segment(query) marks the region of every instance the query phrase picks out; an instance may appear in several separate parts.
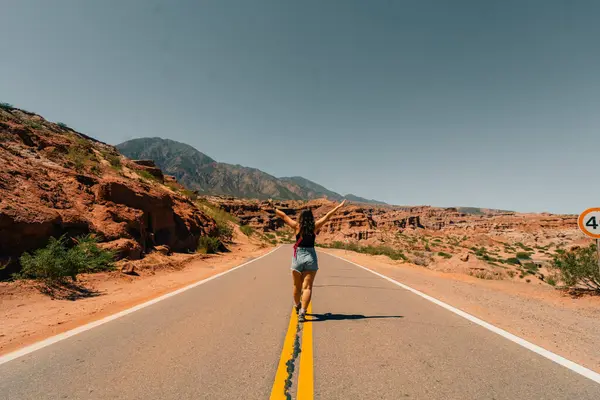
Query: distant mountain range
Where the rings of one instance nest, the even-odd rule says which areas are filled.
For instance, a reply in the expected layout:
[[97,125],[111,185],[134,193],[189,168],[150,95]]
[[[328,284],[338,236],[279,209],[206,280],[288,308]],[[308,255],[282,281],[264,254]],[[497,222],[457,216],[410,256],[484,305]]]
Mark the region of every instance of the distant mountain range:
[[229,195],[244,198],[294,200],[311,200],[325,197],[334,201],[345,199],[354,202],[385,205],[386,203],[364,198],[350,194],[343,196],[307,179],[298,176],[277,178],[258,169],[218,162],[189,145],[168,139],[156,138],[141,138],[127,141],[116,146],[121,153],[131,159],[147,159],[152,160],[167,174],[175,176],[179,182],[190,189],[195,190],[202,194]]

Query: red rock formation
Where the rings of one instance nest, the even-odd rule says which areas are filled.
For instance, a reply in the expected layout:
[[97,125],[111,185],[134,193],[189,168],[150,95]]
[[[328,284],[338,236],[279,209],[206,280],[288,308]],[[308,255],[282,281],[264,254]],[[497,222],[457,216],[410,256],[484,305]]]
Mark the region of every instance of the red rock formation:
[[[524,240],[536,241],[541,238],[578,238],[576,215],[524,214],[483,209],[477,214],[462,213],[456,208],[438,208],[426,206],[410,207],[380,206],[370,206],[350,204],[345,207],[324,226],[319,237],[321,242],[344,241],[364,241],[370,244],[393,244],[397,233],[468,236],[474,243],[494,243],[498,240],[512,242]],[[275,217],[268,203],[227,197],[211,197],[207,199],[237,216],[243,224],[247,224],[256,229],[268,232],[282,228],[284,222]],[[331,209],[335,203],[323,199],[306,202],[288,201],[275,203],[277,207],[295,219],[301,209],[306,208],[313,210],[315,217],[319,218]]]
[[[166,245],[177,252],[195,250],[198,238],[215,230],[215,222],[196,207],[191,201],[160,184],[163,172],[145,162],[135,163],[119,155],[113,147],[94,140],[74,131],[46,121],[42,117],[16,109],[10,110],[0,109],[0,264],[8,259],[15,261],[24,252],[44,246],[50,236],[75,235],[95,233],[121,256],[136,258],[156,245]],[[136,173],[142,168],[158,179],[148,181]]]

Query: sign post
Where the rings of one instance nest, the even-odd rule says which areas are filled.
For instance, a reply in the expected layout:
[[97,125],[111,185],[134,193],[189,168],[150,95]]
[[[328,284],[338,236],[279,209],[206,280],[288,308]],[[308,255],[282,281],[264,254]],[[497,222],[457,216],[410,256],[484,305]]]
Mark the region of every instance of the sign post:
[[578,221],[578,225],[581,231],[588,236],[596,239],[596,243],[598,259],[598,265],[600,271],[600,207],[596,208],[590,208],[586,210],[579,215]]

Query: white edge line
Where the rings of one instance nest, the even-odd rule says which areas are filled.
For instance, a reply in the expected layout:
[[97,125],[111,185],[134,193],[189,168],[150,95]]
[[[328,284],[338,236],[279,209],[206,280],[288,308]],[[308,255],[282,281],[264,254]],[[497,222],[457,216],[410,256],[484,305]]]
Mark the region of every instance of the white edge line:
[[282,247],[279,246],[269,252],[240,265],[184,287],[133,307],[116,313],[96,321],[86,324],[35,343],[0,357],[0,365],[8,362],[73,336],[124,316],[174,296],[231,272],[261,259],[271,254]]
[[410,287],[384,275],[339,256],[325,252],[323,253],[342,260],[359,267],[411,292],[446,309],[509,340],[552,361],[565,367],[595,382],[600,384],[600,374],[532,343],[465,312],[439,300]]

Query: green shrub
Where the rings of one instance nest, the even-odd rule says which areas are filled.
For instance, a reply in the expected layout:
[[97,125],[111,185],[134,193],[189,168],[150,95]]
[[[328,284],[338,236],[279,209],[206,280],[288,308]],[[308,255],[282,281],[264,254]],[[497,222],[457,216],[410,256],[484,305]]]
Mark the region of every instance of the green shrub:
[[61,122],[57,122],[57,125],[62,128],[65,129],[70,129],[65,123]]
[[531,253],[525,252],[518,252],[517,251],[516,256],[518,259],[526,260],[530,259],[531,255]]
[[536,264],[529,262],[527,263],[525,263],[523,267],[525,268],[528,273],[533,274],[537,273],[538,268]]
[[219,238],[206,236],[202,236],[199,240],[198,247],[197,251],[201,253],[208,254],[214,254],[220,251],[223,247],[223,245]]
[[520,265],[521,263],[521,261],[517,258],[513,257],[506,259],[506,263],[514,265]]
[[76,239],[77,245],[72,250],[81,256],[83,256],[83,260],[85,263],[81,271],[87,273],[92,273],[110,270],[113,269],[114,252],[102,249],[98,245],[98,240],[96,237],[89,235],[85,235]]
[[451,258],[452,256],[453,255],[443,252],[438,252],[438,255],[447,259]]
[[70,248],[67,247],[68,238],[64,235],[58,239],[51,237],[46,247],[36,250],[33,254],[25,253],[21,256],[20,261],[22,268],[21,272],[17,274],[17,278],[29,278],[43,281],[48,284],[62,283],[67,277],[75,280],[79,273],[103,271],[113,269],[114,254],[99,247],[96,239],[88,235],[76,239],[76,245]]
[[3,102],[1,103],[0,104],[0,109],[6,110],[9,111],[13,109],[15,107],[12,104],[4,102]]
[[275,239],[275,235],[271,233],[267,232],[266,234],[265,232],[265,237],[271,240]]
[[241,232],[245,235],[249,237],[254,233],[254,229],[251,227],[247,225],[241,225],[240,228]]
[[572,288],[581,287],[600,292],[600,273],[598,265],[598,260],[596,246],[597,245],[593,244],[587,247],[579,248],[568,251],[563,251],[557,254],[554,258],[552,267],[558,271],[562,280],[566,286]]
[[550,277],[547,279],[547,283],[552,286],[556,286],[556,281],[553,277]]

